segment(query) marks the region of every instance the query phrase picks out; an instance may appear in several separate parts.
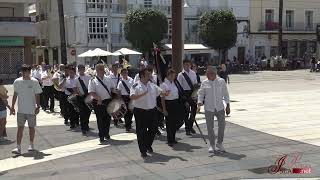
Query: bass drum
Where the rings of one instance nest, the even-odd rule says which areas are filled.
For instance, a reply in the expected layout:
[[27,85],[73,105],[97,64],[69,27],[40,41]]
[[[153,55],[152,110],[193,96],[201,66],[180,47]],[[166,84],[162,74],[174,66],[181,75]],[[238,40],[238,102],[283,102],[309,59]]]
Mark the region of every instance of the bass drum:
[[112,100],[109,104],[108,103],[107,110],[108,114],[114,118],[115,119],[120,119],[124,117],[127,112],[127,108],[125,102],[123,100],[117,99]]

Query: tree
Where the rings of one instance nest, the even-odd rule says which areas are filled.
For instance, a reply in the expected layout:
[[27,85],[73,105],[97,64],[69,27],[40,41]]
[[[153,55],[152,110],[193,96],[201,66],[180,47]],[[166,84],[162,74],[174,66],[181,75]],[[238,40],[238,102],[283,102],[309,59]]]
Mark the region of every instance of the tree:
[[153,43],[159,44],[165,37],[168,31],[168,24],[167,17],[161,12],[157,10],[149,9],[135,9],[137,10],[132,10],[127,13],[125,19],[124,29],[125,33],[125,38],[131,43],[133,47],[143,52],[149,52],[153,47]]
[[228,10],[211,10],[213,11],[206,12],[201,15],[200,20],[200,37],[204,42],[206,45],[214,49],[218,50],[221,55],[221,50],[224,58],[225,56],[226,51],[234,46],[237,40],[237,24],[236,19],[232,11]]

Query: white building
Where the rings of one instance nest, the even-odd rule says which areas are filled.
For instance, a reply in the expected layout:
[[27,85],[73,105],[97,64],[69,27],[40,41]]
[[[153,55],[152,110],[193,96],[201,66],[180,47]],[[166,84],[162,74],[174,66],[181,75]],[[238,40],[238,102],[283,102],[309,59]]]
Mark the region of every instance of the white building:
[[0,79],[10,79],[15,78],[17,73],[17,69],[20,65],[24,63],[29,64],[33,64],[32,52],[31,48],[33,39],[36,35],[36,29],[35,25],[31,20],[29,16],[29,7],[30,3],[33,3],[33,0],[0,0],[0,59]]
[[[63,0],[64,4],[65,22],[68,62],[72,62],[85,63],[85,59],[76,56],[90,49],[98,48],[107,49],[108,31],[111,28],[112,40],[112,51],[116,50],[123,47],[131,47],[125,38],[123,29],[124,25],[124,18],[127,11],[131,9],[146,8],[154,8],[162,11],[167,15],[169,23],[169,30],[167,43],[171,43],[171,0],[112,0],[111,18],[112,22],[110,27],[105,27],[107,24],[107,0]],[[37,0],[38,23],[37,24],[38,30],[37,47],[37,59],[39,63],[44,59],[47,63],[54,64],[61,62],[60,57],[60,37],[58,12],[56,0]],[[195,44],[196,43],[202,43],[198,36],[198,21],[202,12],[209,9],[226,8],[230,9],[229,5],[240,4],[235,0],[187,0],[188,7],[184,8],[185,18],[184,24],[185,30],[185,43]],[[241,18],[247,18],[249,11],[239,8],[234,8],[236,14]],[[238,44],[245,46],[247,42],[240,37]],[[237,49],[231,51],[232,55],[237,53]],[[242,4],[235,6],[246,7]],[[247,0],[241,0],[242,3]]]

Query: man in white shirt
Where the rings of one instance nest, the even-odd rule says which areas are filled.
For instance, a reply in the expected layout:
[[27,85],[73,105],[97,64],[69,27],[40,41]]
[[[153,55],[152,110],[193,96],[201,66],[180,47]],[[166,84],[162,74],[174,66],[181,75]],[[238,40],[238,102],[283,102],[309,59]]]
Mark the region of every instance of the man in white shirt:
[[[77,79],[75,66],[74,68],[73,65],[69,65],[68,68],[68,74],[69,76],[63,80],[60,84],[60,88],[63,88],[65,93],[66,97],[67,98],[72,95],[76,94],[77,86]],[[73,104],[72,104],[68,101],[66,101],[65,103],[66,112],[64,117],[66,122],[67,121],[70,120],[70,129],[72,129],[76,128],[79,124],[79,116],[78,111],[77,113]]]
[[42,110],[46,111],[49,106],[48,104],[50,99],[50,111],[53,112],[54,112],[54,88],[52,78],[53,75],[48,65],[44,70],[41,75],[42,82],[44,95],[44,109]]
[[198,92],[198,111],[200,111],[200,106],[204,105],[206,121],[209,139],[210,141],[209,153],[214,153],[215,149],[215,144],[214,121],[214,116],[216,116],[218,121],[218,138],[216,147],[221,151],[226,152],[222,144],[223,142],[225,126],[225,109],[223,100],[226,104],[226,114],[230,114],[230,103],[228,90],[225,81],[217,76],[217,69],[209,65],[206,72],[208,79],[202,82],[201,86]]
[[79,77],[78,77],[76,82],[77,90],[77,94],[79,94],[78,100],[79,98],[80,118],[80,124],[83,136],[84,135],[86,135],[89,130],[89,119],[91,114],[91,110],[87,107],[84,101],[86,96],[88,95],[88,89],[89,81],[90,81],[92,77],[86,74],[85,73],[85,66],[80,64],[79,66],[78,64]]
[[56,98],[59,100],[60,112],[62,116],[64,113],[64,104],[62,99],[64,94],[64,89],[59,88],[59,84],[61,79],[65,74],[65,66],[64,64],[60,64],[59,67],[59,71],[55,72],[52,78],[53,83],[55,88]]
[[106,108],[111,101],[112,99],[111,94],[116,88],[116,86],[111,79],[105,76],[105,69],[103,64],[97,64],[96,67],[97,76],[89,82],[88,89],[89,94],[98,102],[95,106],[95,111],[99,133],[100,143],[105,143],[107,139],[109,141],[110,137],[109,133],[111,117],[110,116],[107,112]]
[[139,149],[141,153],[141,157],[145,158],[148,156],[146,152],[153,153],[152,145],[157,130],[158,124],[158,118],[154,117],[157,110],[156,108],[157,104],[157,100],[156,100],[159,95],[168,96],[168,92],[164,92],[161,88],[150,82],[151,73],[148,69],[144,69],[139,72],[140,80],[139,82],[134,84],[130,90],[130,97],[133,102],[134,109],[133,112],[135,117],[136,127],[136,132],[138,141]]
[[184,90],[185,95],[187,98],[187,103],[188,103],[190,107],[186,107],[185,112],[185,125],[186,135],[191,135],[191,133],[195,134],[196,132],[193,127],[193,126],[195,119],[196,114],[197,106],[196,102],[191,98],[191,96],[197,84],[197,77],[195,72],[191,70],[191,64],[192,64],[190,60],[184,60],[183,63],[183,68],[182,72],[179,73],[177,79],[181,85]]
[[20,155],[21,153],[21,144],[25,123],[27,121],[28,121],[30,141],[30,145],[29,146],[28,151],[34,151],[34,141],[36,121],[36,116],[39,112],[40,106],[40,94],[42,90],[37,80],[31,77],[31,67],[27,65],[22,65],[21,72],[22,70],[22,76],[14,81],[13,85],[14,89],[14,93],[12,101],[11,111],[10,114],[16,115],[15,104],[18,97],[18,102],[17,123],[18,127],[17,138],[17,147],[11,151],[12,153]]
[[120,92],[122,97],[126,104],[128,110],[124,117],[125,121],[125,127],[127,132],[130,132],[132,127],[132,119],[133,115],[132,111],[131,111],[129,106],[130,100],[130,90],[132,86],[134,83],[132,78],[128,76],[128,70],[126,69],[122,69],[121,72],[122,79],[119,82],[117,88]]

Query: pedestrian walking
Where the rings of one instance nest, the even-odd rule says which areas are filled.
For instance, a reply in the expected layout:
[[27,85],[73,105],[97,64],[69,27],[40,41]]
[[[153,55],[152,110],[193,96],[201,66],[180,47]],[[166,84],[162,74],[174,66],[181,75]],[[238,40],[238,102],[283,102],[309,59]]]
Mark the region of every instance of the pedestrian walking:
[[315,72],[316,70],[316,59],[317,58],[313,57],[312,56],[311,60],[310,64],[311,62],[311,67],[310,72]]
[[8,96],[7,94],[8,92],[4,85],[3,86],[3,81],[4,80],[0,79],[0,142],[6,140],[3,138],[7,137],[6,130],[6,126],[7,120],[6,122],[7,112],[7,108],[11,110],[10,106],[8,104],[8,100],[7,102]]
[[[197,111],[200,112],[200,107],[204,105],[206,122],[210,144],[209,148],[209,152],[212,153],[215,151],[215,144],[214,121],[214,116],[216,116],[218,120],[218,138],[216,146],[220,151],[224,152],[225,150],[222,143],[223,143],[225,126],[225,110],[227,115],[230,113],[230,106],[229,95],[227,87],[225,81],[217,76],[217,69],[211,66],[208,66],[206,71],[207,79],[203,81],[200,88],[198,92],[198,106]],[[227,104],[225,109],[223,100]]]
[[30,143],[28,151],[34,151],[34,141],[36,122],[36,116],[39,112],[40,106],[40,94],[43,92],[37,80],[31,77],[31,67],[27,65],[22,65],[21,70],[22,76],[14,81],[13,85],[14,89],[14,93],[12,101],[11,110],[10,114],[16,115],[15,106],[16,100],[18,99],[17,123],[18,127],[17,134],[17,147],[11,151],[15,154],[21,154],[21,144],[25,123],[27,120],[29,128]]

